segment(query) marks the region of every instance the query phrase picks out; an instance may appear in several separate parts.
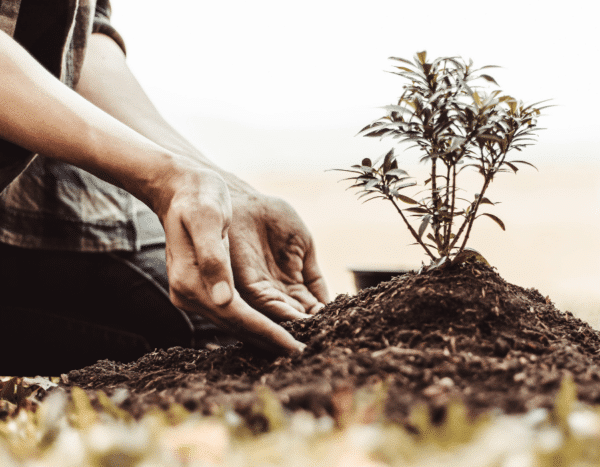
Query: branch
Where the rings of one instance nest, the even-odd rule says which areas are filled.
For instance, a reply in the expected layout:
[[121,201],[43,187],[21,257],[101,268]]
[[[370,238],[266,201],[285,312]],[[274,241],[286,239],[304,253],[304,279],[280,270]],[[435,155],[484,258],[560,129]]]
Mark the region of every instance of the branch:
[[484,194],[488,187],[491,180],[491,178],[486,178],[484,185],[472,211],[469,216],[470,220],[469,221],[467,230],[465,234],[465,237],[461,246],[457,254],[463,251],[465,247],[467,242],[473,225],[475,220],[477,211],[484,196]]
[[[447,255],[447,252],[445,251],[452,228],[452,216],[449,224],[448,221],[444,221],[444,225],[442,251],[442,255]],[[450,191],[450,178],[451,176],[450,165],[447,165],[446,189],[445,200],[445,205],[447,206],[449,205]],[[454,200],[453,198],[451,207],[452,213],[454,210]]]
[[397,204],[391,195],[388,195],[388,198],[392,203],[404,221],[412,235],[417,241],[425,250],[428,255],[434,260],[438,260],[431,252],[423,242],[421,238],[420,238],[418,234],[410,224]]
[[446,255],[449,255],[451,249],[447,247],[449,247],[451,237],[455,207],[456,183],[457,174],[456,171],[456,165],[457,164],[453,165],[452,182],[452,196],[450,218],[450,227],[444,245]]

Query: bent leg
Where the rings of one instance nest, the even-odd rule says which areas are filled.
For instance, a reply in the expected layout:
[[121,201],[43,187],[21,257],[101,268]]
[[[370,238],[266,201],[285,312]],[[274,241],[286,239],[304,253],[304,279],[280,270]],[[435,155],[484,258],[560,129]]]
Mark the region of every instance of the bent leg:
[[0,244],[0,313],[8,331],[0,340],[1,355],[10,356],[0,360],[0,373],[10,374],[8,364],[20,374],[56,374],[93,363],[99,359],[106,358],[123,362],[133,360],[153,349],[193,345],[193,327],[187,315],[172,305],[164,288],[154,279],[140,268],[133,267],[128,260],[109,254],[31,250]]
[[[110,254],[116,259],[123,262],[127,267],[137,272],[140,276],[144,276],[150,281],[154,282],[157,288],[162,290],[163,295],[167,298],[169,289],[165,257],[165,244],[158,244],[142,248],[139,252],[120,252]],[[205,318],[197,314],[189,314],[182,310],[178,310],[189,319],[193,328],[193,335],[192,346],[197,349],[205,348],[207,344],[226,345],[237,343],[237,339],[221,329]],[[135,303],[142,302],[148,298],[140,295],[145,293],[145,289],[138,289],[132,286],[129,297],[125,299]],[[177,309],[174,305],[170,304],[173,308]]]

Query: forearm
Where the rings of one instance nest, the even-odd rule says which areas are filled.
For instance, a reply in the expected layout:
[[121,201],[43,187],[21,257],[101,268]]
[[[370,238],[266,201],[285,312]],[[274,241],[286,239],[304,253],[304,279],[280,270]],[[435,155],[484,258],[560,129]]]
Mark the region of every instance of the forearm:
[[18,44],[0,30],[0,137],[15,143],[34,152],[78,166],[125,189],[151,206],[154,202],[165,175],[181,164],[177,156],[151,141],[96,107],[67,87],[49,73]]
[[166,149],[189,158],[206,168],[216,171],[224,178],[232,194],[239,192],[247,193],[254,191],[249,185],[230,173],[223,170],[207,158],[168,123],[156,109],[129,68],[122,50],[111,38],[102,34],[93,34],[90,38],[80,80],[75,90],[88,100],[140,134]]

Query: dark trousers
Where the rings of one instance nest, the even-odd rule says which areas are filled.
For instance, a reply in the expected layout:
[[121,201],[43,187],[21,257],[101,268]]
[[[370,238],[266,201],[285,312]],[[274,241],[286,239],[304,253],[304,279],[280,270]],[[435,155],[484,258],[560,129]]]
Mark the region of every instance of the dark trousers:
[[[31,375],[56,375],[94,363],[101,358],[124,362],[131,361],[156,348],[167,348],[175,346],[199,347],[207,342],[219,341],[220,331],[212,324],[202,319],[191,317],[172,305],[168,297],[164,245],[144,247],[140,252],[90,253],[36,250],[19,248],[0,243],[0,327],[4,332],[0,332],[0,375],[22,376]],[[221,340],[232,339],[221,333]]]

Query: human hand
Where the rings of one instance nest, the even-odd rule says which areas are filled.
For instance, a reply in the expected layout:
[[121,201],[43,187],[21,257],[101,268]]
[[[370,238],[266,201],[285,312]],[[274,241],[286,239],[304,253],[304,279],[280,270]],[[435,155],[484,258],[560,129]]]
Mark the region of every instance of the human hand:
[[242,195],[234,194],[232,199],[233,217],[229,232],[231,259],[236,286],[243,299],[253,307],[273,320],[280,321],[305,317],[318,311],[329,301],[328,294],[324,279],[317,265],[314,245],[310,233],[294,209],[286,202],[277,198],[247,193]]
[[[174,305],[188,312],[200,314],[221,328],[231,333],[243,341],[280,353],[288,353],[304,349],[304,345],[297,341],[285,330],[263,314],[258,312],[245,302],[235,288],[230,260],[228,231],[232,220],[232,207],[228,189],[223,179],[212,170],[200,170],[195,167],[188,167],[183,172],[169,177],[154,208],[164,227],[166,238],[166,260],[171,300]],[[305,316],[303,312],[288,313],[287,318]]]

